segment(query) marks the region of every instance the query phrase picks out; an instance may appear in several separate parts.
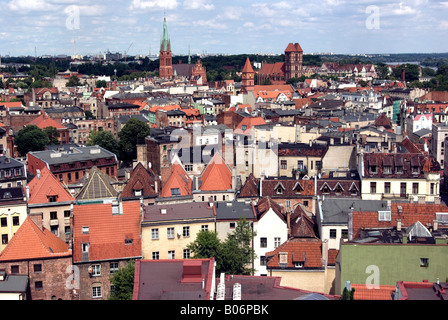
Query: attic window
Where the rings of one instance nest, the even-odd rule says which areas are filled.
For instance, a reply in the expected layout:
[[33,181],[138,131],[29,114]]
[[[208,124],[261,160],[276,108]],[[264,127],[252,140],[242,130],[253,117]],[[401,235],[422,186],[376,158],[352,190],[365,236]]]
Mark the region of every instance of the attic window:
[[341,194],[344,190],[340,184],[339,183],[335,186],[334,190],[336,193],[337,194]]
[[419,167],[417,166],[412,166],[412,174],[419,174],[420,172]]
[[352,183],[352,184],[349,190],[352,196],[353,195],[357,195],[359,190],[358,189],[355,184],[356,183]]
[[142,189],[138,189],[140,190],[134,190],[134,195],[137,196],[141,196],[142,194]]
[[47,195],[48,202],[57,202],[57,195],[49,195],[48,197]]
[[377,172],[377,166],[375,165],[371,165],[369,168],[369,172],[373,174],[376,174]]
[[383,173],[386,174],[390,174],[391,172],[391,166],[384,166],[383,169]]
[[285,190],[284,186],[280,183],[275,187],[276,194],[283,194],[284,189]]
[[297,194],[301,194],[304,190],[303,188],[300,184],[300,183],[297,182],[293,189],[293,192],[294,190]]
[[395,169],[395,173],[398,174],[403,174],[403,166],[396,166]]
[[321,190],[323,194],[329,194],[331,190],[331,189],[326,183],[322,186]]
[[297,268],[303,268],[304,266],[304,262],[294,262],[294,267]]
[[5,192],[3,196],[4,199],[12,198],[12,196],[10,192]]
[[391,221],[391,211],[378,211],[378,221]]
[[429,259],[427,258],[420,258],[420,267],[428,267],[429,265]]
[[174,196],[178,196],[182,195],[180,193],[180,189],[178,188],[171,188],[171,195]]

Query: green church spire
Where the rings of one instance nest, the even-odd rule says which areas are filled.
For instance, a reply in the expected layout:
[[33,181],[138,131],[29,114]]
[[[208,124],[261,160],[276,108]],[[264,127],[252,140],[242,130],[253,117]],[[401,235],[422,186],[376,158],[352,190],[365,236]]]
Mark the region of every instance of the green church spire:
[[170,41],[168,35],[167,27],[166,22],[166,17],[164,17],[163,29],[163,33],[161,43],[161,51],[170,51],[171,49]]

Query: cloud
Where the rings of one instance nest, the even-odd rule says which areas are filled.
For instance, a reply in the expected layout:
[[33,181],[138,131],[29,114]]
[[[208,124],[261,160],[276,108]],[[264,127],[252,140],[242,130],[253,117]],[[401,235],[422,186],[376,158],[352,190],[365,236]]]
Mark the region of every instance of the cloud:
[[439,24],[438,28],[444,30],[448,30],[448,20],[443,20],[445,21],[441,21]]
[[43,11],[54,10],[55,6],[49,3],[45,0],[12,0],[7,4],[6,8],[10,10],[19,12],[23,13],[31,11]]
[[178,4],[177,0],[146,0],[148,1],[142,0],[132,0],[131,4],[130,9],[134,11],[143,10],[160,10],[165,9],[172,10],[177,8]]
[[206,3],[206,0],[194,0],[190,1],[186,0],[183,4],[184,8],[188,10],[212,10],[216,7],[212,4],[210,4]]

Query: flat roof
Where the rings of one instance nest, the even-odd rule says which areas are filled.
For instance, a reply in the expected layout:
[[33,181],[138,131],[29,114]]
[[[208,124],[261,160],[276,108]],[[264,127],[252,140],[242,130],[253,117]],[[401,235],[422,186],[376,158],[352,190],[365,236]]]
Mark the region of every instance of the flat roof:
[[65,163],[75,161],[86,161],[88,160],[114,157],[115,159],[116,155],[115,154],[99,146],[89,146],[85,147],[74,147],[68,152],[58,152],[54,150],[35,151],[29,153],[37,158],[51,165]]

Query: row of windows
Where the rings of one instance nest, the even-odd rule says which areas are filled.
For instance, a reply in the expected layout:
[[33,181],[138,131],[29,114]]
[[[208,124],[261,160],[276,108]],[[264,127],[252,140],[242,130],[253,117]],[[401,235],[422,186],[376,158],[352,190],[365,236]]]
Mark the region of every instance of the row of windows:
[[[182,259],[189,259],[191,254],[190,250],[188,249],[183,249]],[[168,259],[176,259],[176,254],[175,250],[169,250],[168,253]],[[152,252],[152,259],[155,260],[159,260],[160,258],[160,253],[159,251],[156,251]]]
[[[315,161],[310,161],[310,169],[313,170],[315,165],[317,171],[321,169],[321,161],[317,160]],[[306,167],[304,164],[303,160],[298,160],[297,163],[297,169],[300,171],[305,169]],[[280,160],[280,168],[283,169],[287,169],[287,160]]]
[[[152,229],[151,230],[151,238],[152,240],[156,240],[160,239],[159,228],[154,228]],[[174,227],[171,227],[167,228],[167,238],[170,239],[174,239],[175,237],[175,231]],[[182,231],[182,236],[185,237],[190,237],[190,227],[188,226],[183,226]],[[208,231],[208,225],[202,225],[201,228],[201,230],[206,231]]]
[[[407,192],[407,183],[405,182],[401,182],[400,185],[400,194],[405,195]],[[390,194],[391,192],[391,182],[384,182],[384,193],[386,194]],[[370,182],[370,193],[374,194],[375,193],[377,192],[377,182]],[[412,194],[419,194],[419,183],[412,183]],[[435,194],[435,183],[431,183],[430,186],[430,193],[431,195]]]
[[[260,240],[260,247],[263,248],[267,248],[268,246],[268,239],[265,237],[261,237]],[[276,248],[280,246],[281,242],[281,238],[279,237],[274,237],[274,247]]]

